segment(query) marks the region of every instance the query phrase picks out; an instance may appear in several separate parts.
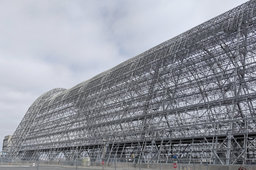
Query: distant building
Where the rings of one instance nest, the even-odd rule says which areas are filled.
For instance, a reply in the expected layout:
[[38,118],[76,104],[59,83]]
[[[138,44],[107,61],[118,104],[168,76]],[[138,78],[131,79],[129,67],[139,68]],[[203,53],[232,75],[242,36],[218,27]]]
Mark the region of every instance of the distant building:
[[2,151],[3,153],[7,152],[7,150],[10,145],[10,141],[12,137],[13,136],[9,135],[7,137],[6,135],[3,141]]

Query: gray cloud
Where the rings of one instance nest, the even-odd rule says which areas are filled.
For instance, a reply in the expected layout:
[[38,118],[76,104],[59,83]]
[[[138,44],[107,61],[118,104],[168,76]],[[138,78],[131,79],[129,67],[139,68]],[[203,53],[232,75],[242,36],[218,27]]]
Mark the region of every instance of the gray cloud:
[[69,88],[99,73],[112,67],[125,60],[142,52],[191,28],[242,3],[247,0],[171,0],[108,0],[104,1],[96,0],[20,0],[0,0],[0,95],[0,141],[5,135],[12,134],[28,108],[38,96],[51,89],[58,87]]

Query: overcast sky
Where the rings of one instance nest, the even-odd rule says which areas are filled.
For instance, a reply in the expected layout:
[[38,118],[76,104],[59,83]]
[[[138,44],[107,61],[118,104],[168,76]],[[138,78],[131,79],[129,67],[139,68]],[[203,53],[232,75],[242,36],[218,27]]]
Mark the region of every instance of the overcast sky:
[[245,0],[0,0],[0,95],[0,144],[2,147],[2,140],[5,136],[13,133],[29,107],[38,96],[47,91],[57,87],[66,88],[70,88],[75,85],[136,55],[193,27],[247,1]]

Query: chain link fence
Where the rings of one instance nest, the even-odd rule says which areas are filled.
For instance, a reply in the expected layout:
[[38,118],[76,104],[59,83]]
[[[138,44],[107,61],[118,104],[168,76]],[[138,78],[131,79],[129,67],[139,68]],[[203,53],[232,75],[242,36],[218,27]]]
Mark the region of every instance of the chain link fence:
[[0,159],[0,170],[256,170],[256,165],[231,165],[227,166],[221,165],[196,164],[180,164],[175,162],[166,164],[167,163],[160,163],[152,164],[136,162],[119,162],[116,160],[112,160],[107,164],[104,163],[104,161],[100,162],[90,162],[89,159],[80,159],[68,161],[67,160],[51,161],[14,161]]

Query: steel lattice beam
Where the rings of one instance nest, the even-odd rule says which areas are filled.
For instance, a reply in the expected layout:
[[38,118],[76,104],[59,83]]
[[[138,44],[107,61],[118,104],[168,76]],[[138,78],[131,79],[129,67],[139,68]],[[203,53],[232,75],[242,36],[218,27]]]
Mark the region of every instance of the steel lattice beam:
[[54,89],[44,94],[37,99],[28,110],[15,132],[12,139],[12,143],[8,153],[11,158],[24,159],[58,159],[63,156],[67,159],[89,156],[92,161],[104,160],[110,162],[114,159],[121,161],[138,161],[146,163],[168,163],[172,161],[172,155],[176,155],[181,163],[199,163],[220,164],[255,163],[256,157],[255,147],[256,143],[256,72],[256,1],[252,0],[163,43],[139,55],[70,89]]

